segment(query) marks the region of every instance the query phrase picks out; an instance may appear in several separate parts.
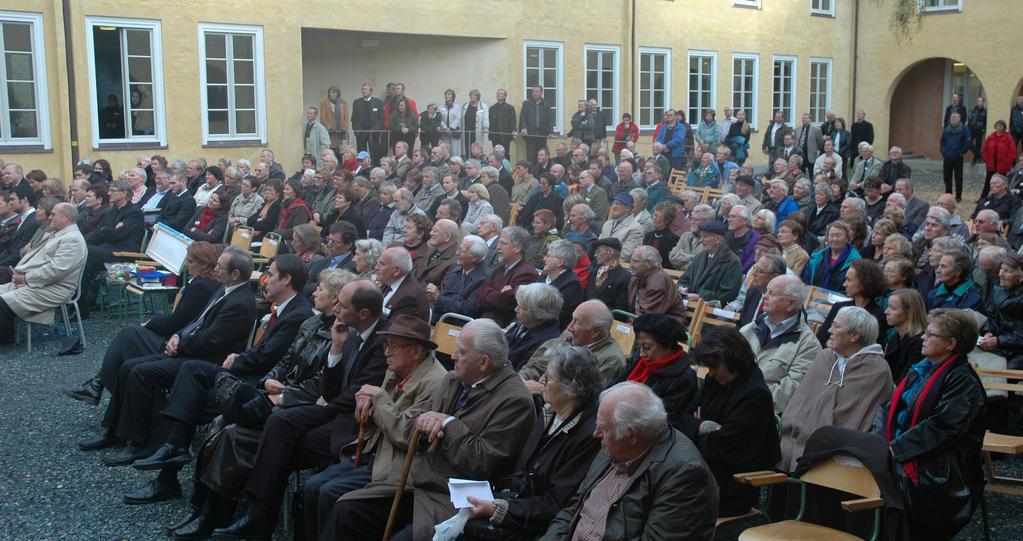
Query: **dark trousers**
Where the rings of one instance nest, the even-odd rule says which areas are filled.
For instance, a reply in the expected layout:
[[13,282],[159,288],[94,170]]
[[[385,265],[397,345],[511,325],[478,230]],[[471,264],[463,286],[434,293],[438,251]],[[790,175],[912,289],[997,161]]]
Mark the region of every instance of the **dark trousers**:
[[356,136],[357,149],[360,151],[365,151],[369,152],[374,163],[376,163],[382,155],[379,148],[379,134],[366,131],[361,131],[356,128],[355,138]]
[[318,532],[322,531],[334,505],[339,497],[349,492],[366,486],[372,480],[372,456],[359,467],[354,469],[354,463],[350,459],[340,463],[332,465],[307,480],[304,485],[303,496],[303,504],[305,519],[305,530],[307,539],[315,539]]
[[331,453],[331,442],[332,422],[339,414],[343,414],[340,407],[332,405],[320,406],[314,404],[278,410],[269,418],[263,431],[252,473],[246,486],[246,492],[250,497],[248,512],[262,517],[270,531],[275,528],[289,473],[301,469],[324,466],[335,460]]
[[202,360],[187,360],[180,367],[173,382],[167,404],[162,415],[193,426],[210,422],[218,414],[214,389],[217,375],[225,370],[222,366]]
[[988,197],[990,190],[990,183],[991,179],[997,172],[988,170],[985,176],[985,180],[984,184],[980,198],[982,200]]
[[973,157],[972,159],[973,163],[979,163],[982,159],[982,155],[984,135],[985,131],[983,129],[979,130],[971,130],[971,148],[973,153]]
[[134,366],[130,371],[126,382],[127,386],[122,388],[123,406],[116,425],[116,435],[129,441],[150,443],[153,429],[154,405],[158,396],[162,396],[173,384],[184,359],[164,355],[160,354]]
[[121,329],[111,341],[105,353],[99,376],[104,387],[112,392],[114,390],[119,371],[126,360],[162,352],[164,348],[165,338],[141,326],[130,326]]
[[1015,131],[1011,132],[1010,132],[1017,146],[1019,146],[1021,142],[1022,139],[1023,141],[1023,132]]
[[955,181],[955,196],[957,200],[961,200],[963,188],[963,174],[964,158],[960,156],[956,158],[947,158],[943,160],[943,178],[945,186],[945,193],[953,193],[953,176]]
[[[382,538],[393,500],[393,497],[356,500],[347,500],[338,502],[334,505],[330,516],[319,533],[321,541],[327,541],[344,538],[354,541],[374,541]],[[413,515],[413,499],[410,493],[406,492],[398,507],[394,523],[392,539],[412,539],[411,526]]]
[[524,137],[526,146],[527,160],[534,164],[537,163],[537,156],[539,149],[547,149],[547,138],[543,136],[528,135]]
[[672,169],[684,169],[684,156],[669,156],[668,158]]
[[[107,428],[107,435],[117,436],[123,412],[128,406],[127,398],[130,375],[135,367],[162,359],[167,357],[162,353],[155,354],[132,358],[125,360],[119,369],[113,387],[106,387],[110,392],[110,400],[101,425]],[[148,442],[136,440],[133,443],[143,444]]]
[[0,298],[0,344],[9,344],[14,342],[16,335],[16,324],[18,317],[3,298]]

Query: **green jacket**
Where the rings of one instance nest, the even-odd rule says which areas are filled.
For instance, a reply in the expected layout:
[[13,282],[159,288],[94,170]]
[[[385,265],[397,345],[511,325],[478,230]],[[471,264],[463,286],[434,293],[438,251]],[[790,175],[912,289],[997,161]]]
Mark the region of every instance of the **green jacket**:
[[712,259],[707,252],[701,252],[695,256],[678,282],[692,292],[696,293],[706,301],[719,301],[723,306],[736,298],[742,283],[743,276],[739,259],[723,241]]

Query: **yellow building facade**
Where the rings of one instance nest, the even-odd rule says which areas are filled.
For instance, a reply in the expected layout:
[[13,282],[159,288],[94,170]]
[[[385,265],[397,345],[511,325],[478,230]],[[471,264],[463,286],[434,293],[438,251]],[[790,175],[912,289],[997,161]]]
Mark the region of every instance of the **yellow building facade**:
[[[558,133],[566,133],[577,98],[597,97],[612,128],[626,111],[649,133],[667,107],[684,110],[692,123],[703,109],[745,108],[757,129],[767,125],[774,109],[785,109],[790,123],[809,110],[818,122],[829,109],[852,121],[854,108],[863,108],[875,126],[877,145],[889,145],[891,104],[906,101],[900,85],[917,71],[968,69],[992,104],[989,125],[1006,114],[1020,87],[1020,72],[982,36],[1008,35],[1016,0],[926,0],[922,29],[906,44],[898,44],[887,29],[892,0],[595,0],[451,1],[431,4],[357,0],[246,1],[0,0],[4,83],[0,103],[0,159],[68,179],[75,158],[108,158],[116,172],[135,164],[138,155],[160,154],[172,159],[257,159],[261,150],[271,148],[289,171],[297,169],[302,151],[303,107],[318,105],[333,84],[350,104],[364,81],[373,84],[379,97],[388,81],[401,81],[422,111],[429,102],[442,103],[444,89],[454,89],[463,103],[470,89],[479,89],[487,105],[502,87],[518,110],[530,84],[543,82],[549,103],[558,107]],[[944,76],[933,114],[939,117],[957,77]],[[750,143],[757,163],[762,134],[754,134]]]

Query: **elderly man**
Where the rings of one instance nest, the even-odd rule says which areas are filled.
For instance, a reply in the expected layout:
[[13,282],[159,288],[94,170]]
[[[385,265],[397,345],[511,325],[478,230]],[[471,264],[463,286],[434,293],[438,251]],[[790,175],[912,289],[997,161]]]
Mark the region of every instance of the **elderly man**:
[[740,332],[748,341],[757,357],[757,362],[773,395],[775,412],[779,414],[784,411],[804,375],[821,348],[813,332],[803,319],[802,312],[804,297],[804,286],[801,280],[795,276],[781,275],[770,281],[763,295],[763,315],[741,328]]
[[927,209],[930,207],[928,203],[919,198],[915,197],[913,183],[909,178],[899,178],[895,184],[895,192],[901,194],[905,199],[906,220],[921,224],[927,213]]
[[[437,167],[429,166],[423,169],[421,186],[416,193],[413,202],[417,208],[426,210],[431,208],[435,200],[443,195],[443,189],[440,183],[439,171]],[[434,149],[440,149],[439,146]]]
[[782,471],[793,472],[809,438],[818,428],[829,426],[843,427],[862,432],[868,431],[881,404],[887,402],[894,388],[891,373],[882,348],[877,343],[878,323],[875,317],[860,307],[848,306],[840,309],[830,329],[828,348],[819,352],[799,384],[782,416],[781,462],[778,466]]
[[752,229],[752,215],[748,207],[741,205],[736,205],[731,208],[727,217],[727,233],[725,237],[725,242],[735,255],[739,256],[742,265],[741,270],[744,275],[752,265],[755,259],[755,248],[760,236],[758,232]]
[[[957,237],[965,241],[970,238],[970,233],[969,228],[962,218],[957,212],[957,204],[952,194],[942,194],[938,197],[936,206],[929,208],[926,216],[929,216],[931,211],[935,208],[941,208],[947,211],[950,217],[949,222],[949,234]],[[923,224],[922,223],[917,233],[922,231]]]
[[568,222],[566,229],[566,235],[570,233],[575,233],[588,242],[592,242],[598,238],[594,229],[596,218],[594,211],[586,204],[581,203],[573,205],[569,211]]
[[376,286],[365,279],[346,284],[338,296],[335,323],[331,329],[331,343],[324,369],[320,377],[320,396],[314,404],[276,410],[266,422],[253,468],[245,489],[248,504],[239,519],[227,527],[214,530],[213,537],[233,539],[266,538],[268,533],[274,530],[289,474],[296,467],[329,465],[339,456],[340,450],[358,435],[358,424],[355,417],[357,402],[356,393],[366,385],[381,386],[387,366],[384,327],[381,310],[382,299]]
[[747,208],[751,215],[757,211],[762,207],[762,203],[753,195],[753,190],[756,184],[756,180],[752,177],[747,175],[738,176],[734,187],[735,191],[735,195],[739,198],[739,203]]
[[548,350],[565,343],[586,348],[592,352],[597,363],[603,382],[603,386],[607,386],[621,378],[625,365],[625,355],[609,331],[614,322],[610,309],[600,300],[587,300],[579,305],[573,312],[571,321],[567,328],[560,336],[546,341],[537,348],[530,359],[518,372],[526,385],[534,395],[541,395],[544,386],[538,381],[546,374],[548,360],[545,355]]
[[596,180],[589,170],[580,172],[579,177],[578,194],[582,196],[585,203],[590,206],[594,213],[598,222],[596,225],[602,224],[603,220],[608,216],[609,208],[608,196],[606,191],[600,187],[595,185]]
[[672,280],[662,268],[660,256],[656,249],[648,246],[641,246],[634,251],[631,258],[630,264],[633,275],[628,287],[629,310],[637,316],[649,313],[658,313],[667,315],[674,318],[681,326],[686,327],[688,322],[682,297]]
[[775,254],[765,254],[760,257],[750,270],[750,286],[746,290],[742,305],[740,309],[740,318],[738,324],[741,327],[749,323],[762,314],[763,310],[763,293],[772,279],[787,273],[786,261],[782,256]]
[[1004,223],[1008,223],[1020,206],[1018,200],[1008,190],[1008,183],[1004,176],[995,173],[990,180],[990,194],[985,198],[978,201],[973,217],[976,218],[979,212],[986,209],[995,211],[999,215],[999,219]]
[[322,167],[323,163],[321,159],[321,150],[330,149],[330,137],[326,128],[318,120],[319,110],[315,107],[307,107],[305,114],[304,135],[303,139],[304,143],[304,152],[315,157],[317,167]]
[[483,238],[473,235],[467,235],[461,242],[455,254],[457,264],[447,277],[442,290],[433,284],[427,284],[425,289],[427,300],[433,304],[432,316],[434,324],[445,313],[452,312],[472,317],[477,314],[477,291],[486,279],[489,270],[483,262],[487,255],[487,247]]
[[799,205],[789,195],[789,186],[784,180],[771,180],[769,191],[770,198],[765,207],[776,214],[776,223],[780,223],[793,212],[799,211]]
[[865,141],[858,144],[858,155],[854,160],[848,179],[849,183],[849,190],[854,192],[861,193],[863,183],[870,177],[878,174],[881,168],[882,164],[880,160],[874,156],[873,146]]
[[412,315],[425,320],[429,320],[429,307],[423,287],[411,274],[413,269],[412,258],[408,251],[401,247],[392,247],[384,250],[377,262],[375,270],[384,295],[383,314],[388,318],[404,313]]
[[77,210],[70,203],[59,203],[53,207],[50,219],[53,234],[38,246],[31,246],[13,268],[13,274],[9,283],[0,285],[0,343],[12,343],[16,335],[16,320],[21,319],[31,323],[52,324],[55,308],[65,303],[73,297],[82,274],[87,252],[86,242],[77,228]]
[[130,186],[126,181],[116,181],[111,184],[108,194],[110,207],[105,223],[92,232],[87,239],[89,255],[87,259],[83,281],[83,292],[86,306],[94,302],[98,291],[98,284],[93,283],[95,279],[104,268],[104,263],[114,260],[114,251],[134,251],[139,249],[144,231],[144,221],[141,212],[128,201]]
[[21,165],[14,163],[6,163],[2,169],[2,177],[4,188],[9,191],[17,193],[19,197],[28,200],[33,207],[36,200],[39,196],[37,192],[31,188],[29,181],[24,176],[24,171]]
[[414,279],[424,286],[431,285],[438,286],[443,284],[449,273],[456,263],[456,251],[461,238],[461,233],[457,223],[449,219],[439,219],[432,228],[427,242],[428,246],[425,256],[418,261],[418,265],[413,268],[412,275]]
[[715,220],[715,210],[708,205],[697,205],[690,214],[690,231],[683,232],[675,246],[669,254],[669,260],[675,269],[685,272],[695,257],[703,251],[703,247],[700,241],[699,228],[700,224],[706,223]]
[[990,245],[984,247],[977,255],[977,266],[973,274],[973,280],[984,301],[984,305],[990,313],[994,311],[991,304],[994,286],[999,285],[999,275],[1002,264],[1007,259],[1007,250],[1002,247]]
[[362,176],[356,176],[351,183],[351,190],[355,200],[352,204],[352,206],[363,220],[363,223],[368,223],[369,219],[377,210],[380,206],[379,199],[375,190],[372,189],[374,180],[377,187],[384,179],[384,170],[381,168],[375,168],[370,171],[368,179]]
[[663,401],[646,386],[633,382],[622,382],[603,392],[597,414],[597,426],[593,436],[601,439],[602,450],[594,460],[570,504],[558,514],[541,540],[550,541],[565,539],[662,539],[713,540],[718,506],[718,487],[711,472],[692,442],[667,424]]
[[949,116],[949,120],[945,125],[940,141],[940,150],[943,160],[943,178],[945,186],[945,193],[952,193],[954,179],[955,185],[955,193],[957,202],[961,201],[963,186],[963,156],[971,148],[970,131],[962,122],[962,116],[958,113],[953,113]]
[[679,281],[679,285],[687,289],[689,301],[695,301],[701,298],[707,301],[717,301],[722,306],[732,301],[737,295],[743,279],[740,260],[729,248],[724,241],[727,232],[725,225],[720,222],[712,220],[698,225],[702,252],[696,255]]
[[803,168],[804,173],[809,174],[813,169],[816,161],[821,151],[826,145],[821,128],[811,122],[811,117],[809,113],[803,113],[801,118],[802,124],[796,129],[794,134],[797,146],[804,157]]
[[526,230],[516,226],[503,228],[498,243],[499,258],[488,279],[478,288],[477,305],[479,316],[492,319],[504,327],[512,320],[516,306],[515,292],[519,285],[536,282],[538,276],[535,267],[525,257],[525,251],[530,235]]
[[481,218],[477,228],[477,233],[486,243],[488,252],[486,257],[483,262],[487,269],[493,268],[498,258],[498,244],[500,232],[504,226],[503,220],[495,214],[486,214]]
[[382,241],[385,245],[401,240],[404,236],[404,230],[407,218],[412,214],[419,214],[426,216],[425,211],[419,206],[414,204],[412,193],[406,188],[398,188],[393,195],[395,203],[395,208],[390,217],[384,231]]
[[889,151],[889,161],[884,162],[879,171],[878,175],[883,182],[881,189],[882,193],[886,194],[892,191],[897,180],[903,178],[910,178],[912,173],[911,167],[904,162],[902,156],[903,150],[897,146],[892,146]]
[[[463,327],[453,356],[454,370],[446,375],[434,394],[428,411],[419,415],[414,426],[422,432],[423,439],[439,443],[436,452],[417,454],[413,460],[408,491],[399,502],[394,529],[402,539],[426,539],[432,536],[435,525],[456,514],[446,487],[449,478],[484,479],[495,480],[511,472],[514,467],[518,451],[524,444],[534,425],[533,403],[529,393],[507,362],[508,347],[500,327],[488,320],[476,320]],[[351,537],[355,539],[374,539],[382,536],[401,470],[394,468],[386,480],[371,483],[364,488],[344,495],[334,507],[321,538]]]
[[824,169],[824,164],[826,160],[830,158],[834,163],[834,170],[835,174],[838,178],[842,178],[843,167],[843,160],[841,155],[835,151],[834,140],[829,137],[825,137],[823,145],[823,152],[817,156],[813,163],[813,172],[814,176],[821,173]]
[[575,247],[570,241],[561,239],[551,242],[547,247],[547,252],[543,259],[543,265],[540,277],[540,281],[556,288],[562,294],[563,304],[559,316],[559,329],[565,329],[571,320],[573,311],[583,300],[583,289],[578,277],[573,271],[578,259],[578,253]]
[[599,237],[604,238],[614,237],[620,241],[622,245],[621,256],[628,260],[636,248],[641,246],[644,234],[643,227],[637,223],[636,218],[631,212],[634,202],[633,196],[623,192],[616,195],[611,206],[611,218],[604,223],[601,229]]

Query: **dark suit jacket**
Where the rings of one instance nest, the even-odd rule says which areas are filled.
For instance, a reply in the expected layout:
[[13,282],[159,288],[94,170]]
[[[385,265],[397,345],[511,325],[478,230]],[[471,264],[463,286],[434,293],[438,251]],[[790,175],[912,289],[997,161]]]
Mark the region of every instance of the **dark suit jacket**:
[[[257,312],[254,296],[247,282],[223,298],[207,312],[201,325],[190,334],[183,336],[179,336],[178,357],[202,359],[220,364],[231,353],[244,350]],[[218,290],[212,297],[216,298],[222,292]]]
[[850,150],[850,154],[855,154],[858,150],[858,146],[860,142],[866,142],[873,145],[874,139],[874,132],[873,125],[869,122],[865,120],[861,122],[853,122],[851,126]]
[[[371,192],[366,197],[357,201],[352,204],[352,207],[356,209],[364,224],[369,224],[370,219],[380,206],[379,198]],[[365,238],[365,231],[361,237],[361,238]]]
[[207,277],[195,277],[181,291],[181,297],[171,314],[154,316],[143,327],[167,339],[180,330],[199,315],[220,288],[220,284],[214,279]]
[[336,208],[332,208],[330,212],[325,216],[321,218],[322,222],[321,227],[321,236],[325,239],[328,237],[331,226],[340,221],[345,221],[351,224],[356,229],[357,239],[366,238],[366,225],[361,216],[354,206],[350,206],[346,212],[342,215]]
[[439,287],[443,285],[452,268],[457,264],[455,254],[458,247],[457,243],[453,243],[439,253],[441,254],[431,263],[430,261],[431,257],[436,251],[434,247],[429,247],[423,250],[424,256],[414,268],[411,274],[420,284],[433,284]]
[[156,191],[155,187],[148,187],[141,198],[135,205],[135,206],[141,210],[142,206],[150,199],[155,195]]
[[89,245],[103,245],[116,251],[139,251],[145,228],[144,219],[140,210],[133,205],[127,204],[118,209],[111,207],[105,222],[85,239]]
[[494,210],[494,214],[500,217],[506,225],[509,221],[511,208],[509,193],[505,188],[498,183],[492,183],[486,187],[490,196],[490,202]]
[[[436,213],[443,201],[449,198],[446,193],[435,198],[433,202],[428,209],[424,209],[428,217],[432,220],[436,220]],[[461,207],[461,211],[455,222],[460,223],[464,220],[466,212],[467,212],[469,203],[468,199],[459,191],[454,199],[456,199]]]
[[[504,264],[499,261],[490,276],[478,290],[477,301],[479,317],[491,318],[503,327],[513,319],[516,305],[515,292],[520,285],[536,282],[538,277],[535,269],[527,259],[523,258],[511,268],[509,272],[505,272]],[[501,291],[505,286],[512,286],[509,291]]]
[[34,207],[41,193],[33,190],[29,182],[26,178],[22,177],[13,187],[8,188],[9,191],[14,191],[18,195],[20,199],[27,199]]
[[288,351],[295,339],[303,321],[312,316],[312,307],[308,300],[299,293],[286,305],[283,312],[271,328],[266,329],[261,342],[238,355],[230,371],[239,377],[257,380],[263,377]]
[[409,314],[429,322],[429,305],[425,296],[425,289],[410,273],[402,282],[400,286],[384,307],[384,313],[389,319],[393,319],[399,314]]
[[[337,456],[342,446],[351,442],[358,431],[357,425],[353,414],[355,406],[355,393],[364,385],[381,386],[387,369],[386,357],[384,353],[386,337],[378,333],[385,329],[388,322],[384,319],[380,319],[356,357],[348,376],[347,385],[342,386],[343,370],[344,363],[340,362],[332,368],[325,367],[320,378],[320,394],[330,405],[339,408],[339,413],[331,425],[331,455]],[[347,355],[354,342],[351,336],[346,344],[344,354]]]
[[616,267],[608,272],[608,275],[603,284],[598,288],[596,284],[599,265],[594,265],[585,292],[585,299],[596,299],[602,301],[611,310],[620,310],[631,312],[628,302],[628,286],[632,276],[630,271],[620,267]]
[[266,218],[262,220],[259,219],[259,215],[262,209],[248,218],[247,225],[253,228],[260,239],[266,233],[274,230],[280,221],[281,203],[280,197],[272,203],[270,208],[267,213]]
[[41,225],[36,218],[35,211],[26,218],[14,234],[9,245],[0,255],[0,265],[7,266],[13,266],[19,263],[22,256],[20,252],[21,248],[29,243]]
[[161,202],[162,208],[157,220],[158,223],[162,223],[173,229],[181,232],[189,225],[189,221],[196,210],[196,203],[194,198],[187,190],[183,190],[180,194],[176,195],[172,194],[167,194]]
[[331,267],[332,257],[321,256],[313,259],[308,265],[308,280],[301,294],[310,298],[318,285],[321,272],[330,268],[337,268],[350,270],[357,275],[354,259],[354,252],[349,252],[340,262],[337,266]]
[[367,101],[364,97],[360,97],[352,101],[351,108],[352,108],[351,125],[354,130],[366,130],[381,131],[384,127],[384,107],[383,102],[378,98],[372,97]]
[[531,329],[525,329],[517,320],[506,333],[509,344],[508,359],[516,372],[522,368],[541,344],[560,335],[559,324],[557,320],[550,320],[542,323],[538,326]]
[[753,321],[758,314],[758,310],[760,306],[762,298],[762,293],[756,287],[748,287],[746,293],[743,305],[740,312],[740,317],[738,325],[739,328]]
[[443,285],[442,292],[434,303],[432,315],[434,324],[445,313],[452,312],[472,317],[476,317],[477,309],[477,292],[479,288],[488,277],[488,269],[481,263],[466,275],[462,267],[456,265],[451,271]]
[[[561,330],[565,329],[571,321],[574,310],[583,300],[583,291],[581,283],[577,275],[569,268],[552,281],[551,285],[557,288],[562,295],[563,299],[563,305],[559,315],[559,322]],[[546,275],[542,274],[538,280],[542,281],[546,279]]]

